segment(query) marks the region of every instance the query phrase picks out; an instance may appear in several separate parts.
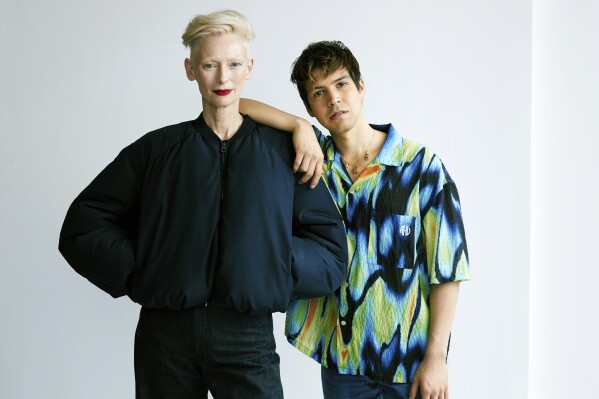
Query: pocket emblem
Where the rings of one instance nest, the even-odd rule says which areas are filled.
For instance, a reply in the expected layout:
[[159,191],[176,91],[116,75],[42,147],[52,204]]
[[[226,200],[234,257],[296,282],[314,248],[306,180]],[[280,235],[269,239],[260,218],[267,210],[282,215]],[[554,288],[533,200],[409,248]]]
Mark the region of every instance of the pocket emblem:
[[409,235],[411,232],[411,230],[409,226],[404,224],[403,226],[402,224],[399,231],[401,235],[405,237]]

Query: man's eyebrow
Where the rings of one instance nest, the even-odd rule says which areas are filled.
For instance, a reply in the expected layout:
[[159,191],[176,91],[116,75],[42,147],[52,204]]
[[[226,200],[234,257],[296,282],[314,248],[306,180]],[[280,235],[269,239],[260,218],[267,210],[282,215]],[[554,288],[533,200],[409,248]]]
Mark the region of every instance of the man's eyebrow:
[[[351,77],[347,74],[346,74],[336,79],[332,82],[334,84],[342,80],[348,79]],[[312,87],[310,91],[315,91],[313,90],[321,89],[325,87],[324,85],[319,85],[321,86],[316,86]]]

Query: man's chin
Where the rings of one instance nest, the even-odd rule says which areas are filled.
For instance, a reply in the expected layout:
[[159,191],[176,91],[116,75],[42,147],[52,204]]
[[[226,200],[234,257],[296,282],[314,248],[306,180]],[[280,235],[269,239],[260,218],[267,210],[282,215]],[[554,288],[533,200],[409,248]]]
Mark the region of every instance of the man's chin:
[[345,125],[337,124],[335,125],[328,125],[330,126],[323,125],[329,132],[332,136],[337,136],[341,135],[349,130]]

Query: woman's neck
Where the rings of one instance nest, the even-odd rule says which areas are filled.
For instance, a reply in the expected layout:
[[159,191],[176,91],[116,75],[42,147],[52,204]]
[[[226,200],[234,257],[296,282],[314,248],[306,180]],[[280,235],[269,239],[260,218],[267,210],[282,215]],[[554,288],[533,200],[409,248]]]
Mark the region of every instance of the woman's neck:
[[207,104],[204,104],[203,113],[203,117],[209,128],[213,130],[218,137],[223,141],[230,139],[239,129],[243,122],[243,117],[239,112],[238,103],[225,108],[220,108],[212,107]]

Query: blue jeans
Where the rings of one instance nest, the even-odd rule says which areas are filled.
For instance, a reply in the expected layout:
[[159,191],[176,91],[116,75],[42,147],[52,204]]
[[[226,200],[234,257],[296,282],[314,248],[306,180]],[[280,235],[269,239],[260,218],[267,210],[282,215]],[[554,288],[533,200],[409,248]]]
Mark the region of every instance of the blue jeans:
[[[340,399],[344,398],[359,399],[385,399],[389,398],[396,399],[408,399],[409,395],[410,383],[405,383],[401,384],[397,383],[387,383],[373,380],[363,375],[346,375],[335,372],[321,366],[321,376],[324,399]],[[417,394],[416,398],[420,398],[420,394]]]
[[283,398],[279,367],[279,359],[273,334],[272,315],[261,317],[246,316],[229,309],[203,306],[179,311],[142,309],[135,336],[134,361],[135,365],[136,397],[141,399],[158,398],[207,398],[209,390],[215,399],[254,398]]

